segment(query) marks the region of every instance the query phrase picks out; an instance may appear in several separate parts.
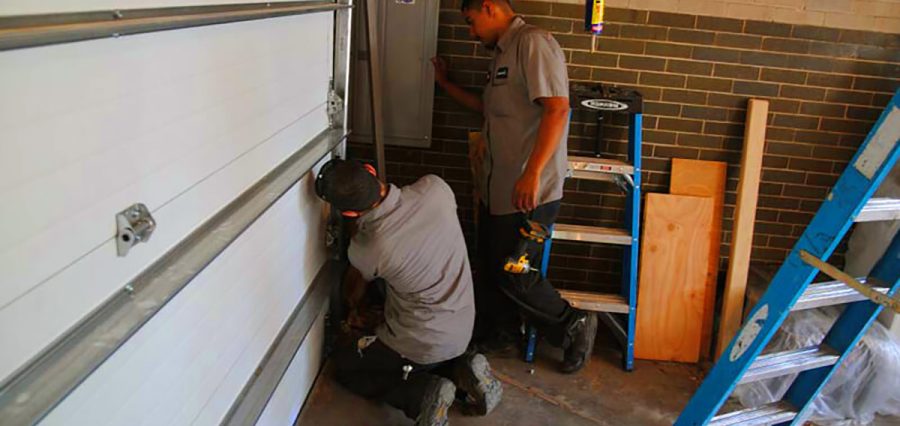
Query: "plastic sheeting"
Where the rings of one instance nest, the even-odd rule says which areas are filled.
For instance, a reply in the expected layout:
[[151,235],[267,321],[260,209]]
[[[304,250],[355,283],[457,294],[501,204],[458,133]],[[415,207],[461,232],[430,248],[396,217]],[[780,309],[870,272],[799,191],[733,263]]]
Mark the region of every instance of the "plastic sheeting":
[[[871,423],[877,414],[888,416],[900,416],[900,344],[881,324],[874,322],[871,328],[845,360],[814,402],[809,420],[824,425],[862,425]],[[817,346],[840,314],[842,308],[832,307],[795,312],[791,314],[769,344],[766,352],[775,352]],[[733,395],[746,407],[759,406],[782,399],[797,374],[737,386]]]

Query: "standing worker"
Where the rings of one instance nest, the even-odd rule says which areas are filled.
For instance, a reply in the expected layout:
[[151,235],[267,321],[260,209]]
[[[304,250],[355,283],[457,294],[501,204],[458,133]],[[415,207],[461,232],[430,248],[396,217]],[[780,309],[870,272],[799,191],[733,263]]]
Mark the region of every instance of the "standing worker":
[[[456,101],[469,108],[484,113],[483,137],[474,150],[473,161],[481,161],[486,178],[478,192],[482,194],[478,226],[478,265],[479,283],[476,287],[476,341],[483,350],[490,351],[506,348],[514,344],[519,323],[518,306],[552,344],[566,349],[561,371],[570,373],[580,370],[590,357],[597,326],[596,315],[572,308],[539,272],[510,273],[503,270],[507,259],[521,242],[520,230],[529,219],[549,227],[554,223],[559,211],[567,165],[567,138],[569,117],[568,78],[564,55],[559,45],[548,32],[526,23],[515,13],[507,0],[463,0],[461,10],[472,36],[480,41],[493,55],[482,98],[468,92],[448,80],[446,63],[440,58],[433,58],[436,82]],[[541,245],[529,242],[527,255],[532,265],[540,265]]]
[[376,335],[363,337],[351,348],[342,348],[335,356],[337,381],[358,395],[383,401],[401,410],[419,426],[438,426],[447,424],[447,412],[459,389],[465,395],[468,409],[485,416],[499,403],[502,393],[501,384],[492,374],[484,355],[465,352],[471,337],[475,312],[471,274],[465,242],[456,212],[455,196],[450,187],[436,175],[426,175],[411,185],[400,188],[377,179],[374,167],[352,160],[333,160],[322,166],[315,183],[317,194],[345,217],[356,219],[356,230],[347,253],[351,264],[344,285],[356,286],[381,278],[387,283],[383,322],[376,330]]

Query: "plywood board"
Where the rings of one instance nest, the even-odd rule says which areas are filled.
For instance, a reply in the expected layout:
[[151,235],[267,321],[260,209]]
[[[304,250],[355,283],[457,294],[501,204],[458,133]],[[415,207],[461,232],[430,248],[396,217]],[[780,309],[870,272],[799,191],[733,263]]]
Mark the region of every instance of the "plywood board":
[[713,215],[713,198],[663,194],[648,194],[646,199],[644,231],[640,264],[640,282],[638,298],[635,350],[635,357],[642,359],[688,362],[697,362],[699,358],[702,323],[705,299],[707,273],[709,268],[708,255]]
[[748,104],[747,118],[744,147],[741,164],[735,213],[729,257],[729,264],[723,298],[723,305],[715,355],[719,356],[727,347],[741,325],[752,244],[765,139],[766,123],[768,111],[768,100],[751,99]]
[[670,193],[676,195],[683,195],[709,197],[713,199],[713,214],[712,225],[710,229],[710,242],[708,259],[709,267],[706,283],[706,295],[702,326],[700,358],[705,360],[710,357],[717,282],[720,251],[725,188],[727,171],[727,163],[722,162],[684,159],[673,159],[670,186]]

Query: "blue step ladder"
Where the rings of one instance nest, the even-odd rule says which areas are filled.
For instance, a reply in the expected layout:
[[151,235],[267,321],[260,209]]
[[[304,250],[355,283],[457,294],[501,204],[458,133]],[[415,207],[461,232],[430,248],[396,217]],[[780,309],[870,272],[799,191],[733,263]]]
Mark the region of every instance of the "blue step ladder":
[[[894,297],[900,285],[900,234],[896,236],[865,282],[850,277],[824,262],[831,255],[854,222],[900,219],[900,200],[870,198],[900,157],[900,94],[898,90],[883,113],[772,280],[767,290],[752,311],[743,327],[714,366],[674,425],[802,425],[809,414],[810,406],[834,372],[865,333],[884,305],[897,311],[900,300]],[[791,311],[846,303],[846,308],[818,346],[759,356]],[[736,385],[795,373],[799,373],[782,400],[760,407],[716,415]],[[838,281],[809,285],[820,271]]]
[[[588,243],[620,245],[624,250],[621,289],[618,294],[607,294],[581,291],[559,290],[560,294],[575,308],[598,313],[599,317],[613,332],[621,346],[623,368],[630,372],[633,368],[639,246],[640,203],[641,197],[642,98],[639,93],[596,84],[588,85],[575,84],[572,88],[572,111],[579,108],[597,111],[598,126],[596,154],[601,152],[603,122],[605,113],[628,113],[628,149],[626,161],[594,156],[569,156],[569,178],[613,182],[623,190],[626,196],[624,228],[611,228],[557,223],[552,229],[552,238],[545,241],[541,270],[544,275],[548,270],[552,239]],[[536,332],[533,327],[528,329],[525,361],[532,362],[536,341]]]

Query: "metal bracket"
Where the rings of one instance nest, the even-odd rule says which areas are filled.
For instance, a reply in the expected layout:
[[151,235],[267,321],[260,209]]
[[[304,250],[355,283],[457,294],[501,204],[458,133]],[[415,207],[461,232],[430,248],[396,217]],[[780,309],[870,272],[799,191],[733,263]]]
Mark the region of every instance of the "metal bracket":
[[327,113],[329,120],[329,125],[333,127],[342,121],[340,115],[343,114],[344,108],[344,104],[343,100],[334,89],[332,84],[332,89],[330,89],[328,94]]
[[136,203],[116,215],[117,235],[116,234],[117,248],[117,254],[120,258],[126,256],[132,247],[139,243],[148,241],[156,227],[156,223],[150,213],[149,209],[143,203]]

